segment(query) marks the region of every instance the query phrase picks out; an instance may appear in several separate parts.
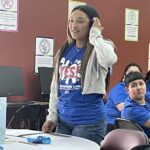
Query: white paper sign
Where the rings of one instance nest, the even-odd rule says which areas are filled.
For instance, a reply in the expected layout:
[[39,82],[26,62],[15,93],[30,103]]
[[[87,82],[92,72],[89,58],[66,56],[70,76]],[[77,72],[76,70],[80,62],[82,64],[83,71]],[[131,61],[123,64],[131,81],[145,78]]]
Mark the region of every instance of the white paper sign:
[[18,0],[0,0],[0,30],[5,31],[18,31]]
[[139,10],[131,9],[126,8],[125,11],[125,40],[128,41],[138,41],[138,36],[139,20]]
[[52,38],[48,38],[36,37],[36,49],[35,64],[35,73],[38,73],[38,67],[46,67],[51,68],[53,67],[53,63],[54,49],[54,39]]
[[86,5],[86,3],[84,2],[79,1],[75,0],[68,0],[68,16],[69,16],[73,8],[79,5]]

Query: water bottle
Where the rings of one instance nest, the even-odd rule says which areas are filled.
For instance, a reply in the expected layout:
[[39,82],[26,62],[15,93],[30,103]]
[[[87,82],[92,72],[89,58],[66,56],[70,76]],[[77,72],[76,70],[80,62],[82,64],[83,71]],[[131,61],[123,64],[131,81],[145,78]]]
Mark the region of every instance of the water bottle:
[[0,97],[0,144],[4,144],[5,140],[5,136],[6,124],[6,110],[7,98],[5,97]]

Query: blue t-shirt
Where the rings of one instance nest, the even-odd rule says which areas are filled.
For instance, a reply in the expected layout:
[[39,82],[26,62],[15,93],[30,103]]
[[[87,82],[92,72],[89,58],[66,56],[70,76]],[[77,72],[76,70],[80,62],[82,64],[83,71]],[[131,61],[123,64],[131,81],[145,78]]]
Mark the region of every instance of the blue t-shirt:
[[128,95],[128,94],[125,88],[125,84],[124,82],[120,82],[114,86],[111,90],[108,95],[106,104],[105,105],[106,119],[108,124],[114,124],[114,120],[117,118],[121,117],[121,112],[117,109],[116,105],[120,103],[124,102]]
[[150,136],[150,128],[148,128],[144,127],[145,122],[149,119],[150,119],[150,100],[148,99],[146,99],[146,103],[145,105],[141,105],[130,98],[129,97],[125,100],[124,107],[121,113],[121,117],[132,121],[138,123],[143,129],[149,138]]
[[146,97],[150,99],[150,81],[146,81]]
[[74,125],[83,124],[93,124],[97,123],[101,120],[104,119],[104,105],[102,99],[102,95],[98,94],[88,94],[82,95],[81,76],[79,72],[81,64],[81,62],[85,49],[86,48],[83,48],[77,49],[75,45],[73,44],[64,54],[61,60],[60,59],[59,72],[59,94],[58,107],[59,117],[64,121],[70,123]]

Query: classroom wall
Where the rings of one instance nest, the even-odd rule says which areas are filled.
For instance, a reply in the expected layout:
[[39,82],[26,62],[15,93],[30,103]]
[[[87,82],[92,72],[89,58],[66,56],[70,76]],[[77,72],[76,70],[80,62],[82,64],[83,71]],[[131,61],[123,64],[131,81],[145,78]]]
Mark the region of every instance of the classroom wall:
[[[8,97],[8,101],[15,102],[21,101],[40,100],[40,87],[39,76],[34,73],[35,49],[35,36],[54,37],[55,39],[55,47],[54,51],[56,52],[66,38],[66,30],[68,10],[68,0],[19,0],[19,23],[18,21],[19,28],[18,32],[8,32],[0,31],[0,66],[18,66],[22,67],[23,71],[24,89],[24,96]],[[150,11],[148,7],[150,6],[150,0],[120,0],[82,0],[93,6],[100,12],[101,18],[101,22],[104,28],[103,36],[112,40],[113,40],[117,48],[116,52],[118,56],[118,62],[114,65],[111,83],[110,88],[121,78],[121,73],[126,65],[131,62],[136,62],[140,64],[143,68],[144,72],[148,71],[147,70],[148,64],[147,60],[148,58],[148,46],[150,39],[149,31],[150,21],[150,17],[148,17]],[[125,8],[139,9],[139,42],[128,42],[124,40],[124,32]]]
[[35,36],[54,37],[55,39],[55,50],[59,48],[59,47],[66,37],[66,32],[65,34],[66,29],[67,17],[67,2],[63,0],[19,0],[19,23],[18,21],[19,28],[18,32],[8,32],[0,31],[0,66],[18,66],[22,67],[23,71],[24,87],[24,96],[7,97],[9,101],[23,101],[36,100],[40,100],[41,95],[40,88],[39,76],[34,73],[35,55]]
[[[150,40],[149,28],[150,24],[150,17],[147,16],[150,12],[149,8],[150,4],[150,0],[142,0],[144,1],[138,0],[108,0],[100,0],[99,2],[95,0],[96,1],[90,0],[86,0],[88,3],[94,6],[100,11],[101,17],[101,21],[104,28],[103,34],[104,36],[113,40],[116,45],[117,49],[116,51],[118,56],[118,62],[114,65],[113,69],[113,73],[111,83],[111,87],[117,82],[119,81],[122,75],[122,73],[125,67],[128,63],[135,62],[141,65],[144,73],[147,72],[148,66],[148,48]],[[138,9],[139,11],[139,41],[137,42],[132,42],[126,41],[124,40],[125,22],[125,8]]]

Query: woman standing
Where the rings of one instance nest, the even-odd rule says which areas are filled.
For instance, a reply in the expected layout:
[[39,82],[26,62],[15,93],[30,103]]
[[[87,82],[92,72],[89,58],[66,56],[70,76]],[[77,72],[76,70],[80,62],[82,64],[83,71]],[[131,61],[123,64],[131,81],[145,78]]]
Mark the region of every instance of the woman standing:
[[93,7],[85,5],[74,7],[71,13],[68,24],[68,38],[67,40],[60,49],[57,55],[55,70],[51,87],[50,100],[49,109],[49,113],[44,124],[43,125],[42,130],[45,132],[51,132],[56,126],[56,132],[66,134],[77,136],[89,139],[99,144],[105,135],[106,131],[106,127],[104,109],[103,98],[103,94],[105,94],[105,80],[108,69],[110,67],[117,61],[117,57],[114,51],[114,44],[110,41],[104,40],[101,34],[103,28],[99,19],[98,13]]

